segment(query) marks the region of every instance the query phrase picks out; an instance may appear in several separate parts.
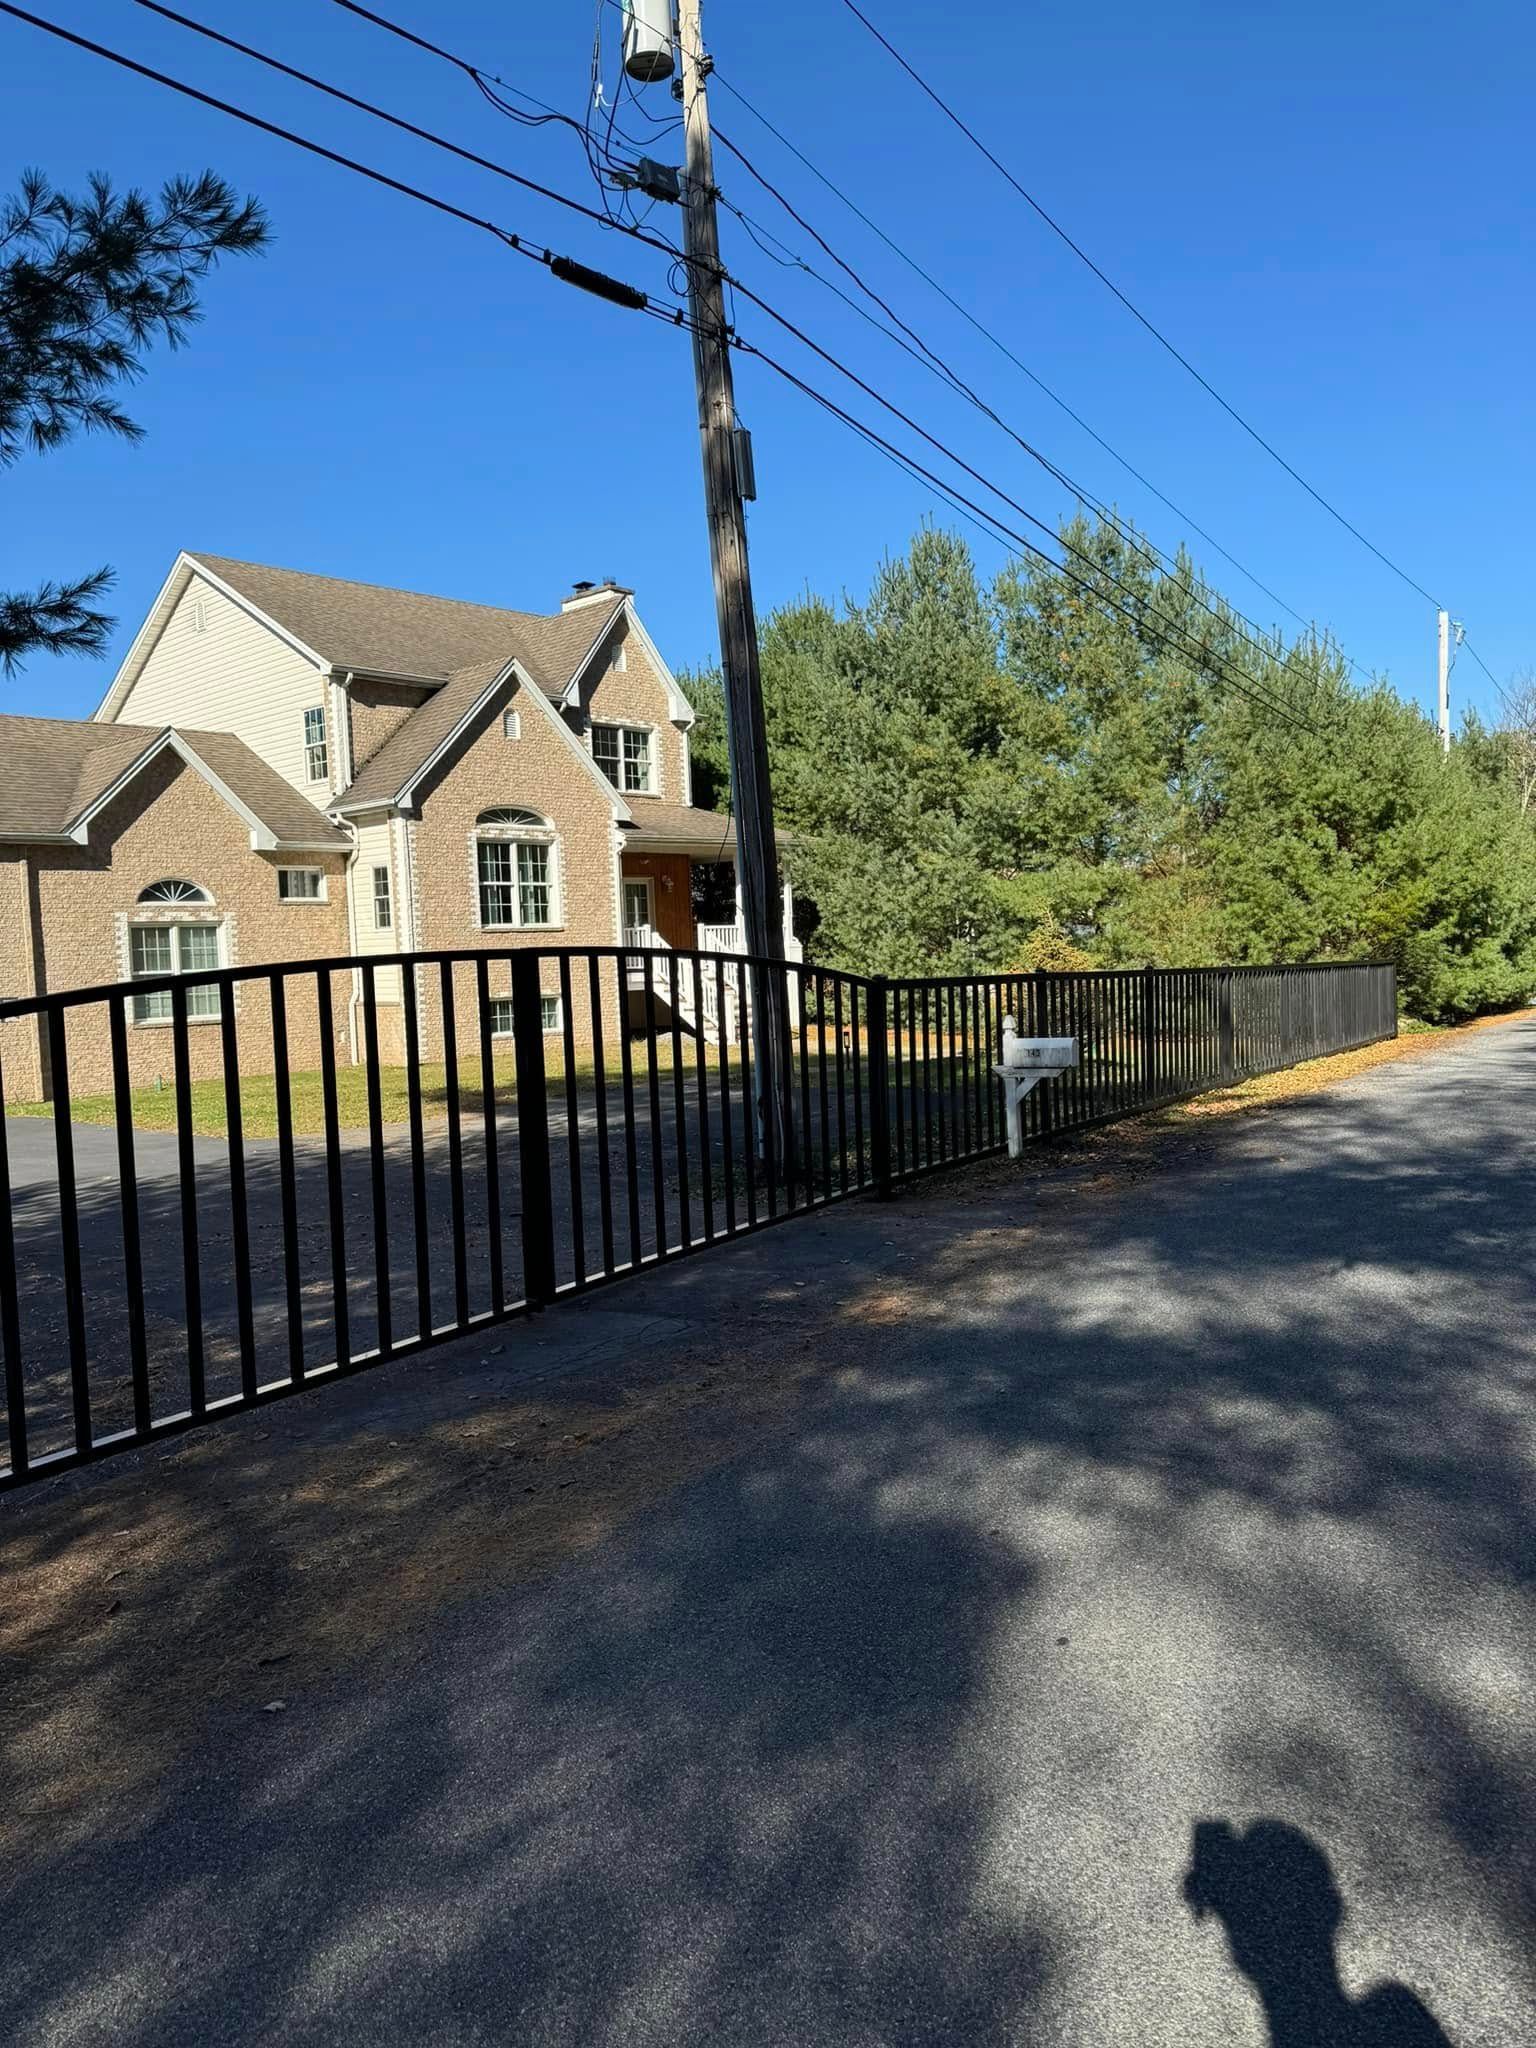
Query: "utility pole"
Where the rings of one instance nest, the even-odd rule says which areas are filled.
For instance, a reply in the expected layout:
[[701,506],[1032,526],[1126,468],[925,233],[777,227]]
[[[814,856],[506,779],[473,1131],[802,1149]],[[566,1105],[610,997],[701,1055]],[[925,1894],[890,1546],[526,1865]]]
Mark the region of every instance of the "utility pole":
[[1449,613],[1441,608],[1438,613],[1438,727],[1442,751],[1448,754],[1450,747],[1449,677],[1450,621]]
[[685,135],[684,236],[706,502],[720,644],[738,873],[747,954],[772,964],[751,975],[760,1126],[787,1171],[791,1133],[787,989],[770,775],[760,679],[758,639],[751,587],[717,217],[707,87],[712,61],[703,48],[700,0],[678,0],[677,22]]

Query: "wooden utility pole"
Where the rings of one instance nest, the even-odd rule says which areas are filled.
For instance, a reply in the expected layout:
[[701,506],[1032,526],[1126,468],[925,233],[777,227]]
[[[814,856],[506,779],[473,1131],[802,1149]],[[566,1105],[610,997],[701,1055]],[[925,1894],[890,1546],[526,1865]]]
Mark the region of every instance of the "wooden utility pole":
[[758,639],[750,580],[745,517],[737,459],[733,383],[719,246],[707,88],[712,62],[703,47],[700,0],[678,0],[677,20],[685,133],[684,232],[706,502],[718,622],[742,913],[747,953],[774,966],[752,976],[760,1118],[780,1159],[787,1167],[790,1149],[788,1013],[783,936],[770,776],[760,679]]
[[1442,751],[1448,753],[1450,748],[1449,663],[1450,620],[1448,612],[1441,608],[1438,613],[1438,677],[1437,722]]

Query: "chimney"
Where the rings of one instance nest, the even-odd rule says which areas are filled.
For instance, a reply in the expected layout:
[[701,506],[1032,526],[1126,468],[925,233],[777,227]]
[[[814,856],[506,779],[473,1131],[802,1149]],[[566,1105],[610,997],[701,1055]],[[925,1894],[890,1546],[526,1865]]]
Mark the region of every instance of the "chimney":
[[633,597],[633,590],[618,584],[610,577],[598,584],[588,580],[576,581],[570,594],[561,601],[562,614],[595,604],[610,606],[620,597]]

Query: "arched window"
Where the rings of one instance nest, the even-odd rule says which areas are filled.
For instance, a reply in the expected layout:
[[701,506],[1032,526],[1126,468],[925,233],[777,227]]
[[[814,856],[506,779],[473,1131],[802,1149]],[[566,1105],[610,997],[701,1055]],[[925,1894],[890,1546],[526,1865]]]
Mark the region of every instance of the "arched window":
[[498,807],[481,812],[477,820],[477,828],[486,831],[512,830],[521,835],[526,832],[547,834],[552,837],[554,833],[547,819],[528,809],[513,807]]
[[557,836],[547,818],[522,807],[499,807],[482,812],[476,822],[475,847],[478,924],[485,929],[536,929],[556,926],[560,922]]
[[[205,974],[224,965],[221,955],[221,923],[217,918],[196,915],[200,909],[214,905],[209,890],[184,878],[162,878],[139,892],[138,903],[151,908],[134,913],[128,922],[129,972],[134,979]],[[174,1015],[170,990],[161,989],[133,997],[133,1017],[138,1024],[166,1023]],[[189,1019],[217,1018],[221,1012],[219,984],[202,982],[186,990],[186,1009]],[[156,909],[171,915],[153,916]]]
[[148,904],[209,904],[213,900],[208,891],[199,885],[183,879],[168,878],[154,882],[140,892],[138,902]]

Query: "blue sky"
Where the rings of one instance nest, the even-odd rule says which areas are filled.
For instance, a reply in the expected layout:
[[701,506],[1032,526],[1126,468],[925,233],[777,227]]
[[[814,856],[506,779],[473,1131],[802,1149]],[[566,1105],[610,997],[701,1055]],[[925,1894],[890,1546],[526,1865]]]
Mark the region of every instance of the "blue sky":
[[[1536,22],[1513,0],[1448,8],[1418,0],[1250,10],[1198,0],[1034,11],[974,0],[944,11],[891,0],[876,18],[1099,263],[1326,496],[1455,612],[1500,680],[1536,659],[1531,348],[1536,167],[1526,124],[1536,82]],[[712,658],[714,628],[687,337],[563,287],[481,235],[0,17],[0,171],[35,163],[67,187],[98,166],[125,183],[212,165],[267,204],[278,239],[266,260],[233,264],[209,281],[206,321],[180,356],[157,352],[131,401],[146,443],[83,442],[5,473],[0,571],[10,587],[112,561],[122,650],[181,546],[535,609],[551,609],[575,577],[613,575],[636,587],[647,622],[677,666]],[[1180,525],[871,236],[731,99],[732,81],[1110,441],[1273,588],[1423,704],[1433,695],[1434,615],[1256,449],[941,118],[836,0],[708,1],[705,30],[719,69],[715,120],[1020,433],[1171,548]],[[936,502],[763,370],[738,364],[738,410],[754,431],[759,494],[750,529],[760,610],[813,588],[858,591]],[[35,0],[35,10],[665,297],[666,260],[117,0]],[[595,190],[575,136],[508,123],[458,74],[322,0],[272,0],[257,13],[224,0],[183,0],[186,10],[571,194]],[[774,264],[725,216],[725,258],[739,274],[1047,521],[1069,508],[1063,488],[811,280]],[[586,99],[594,9],[386,0],[382,9],[571,113]],[[6,708],[87,715],[112,665],[37,659],[4,693]],[[795,250],[815,257],[803,233],[723,157],[721,188]],[[830,389],[837,381],[742,304],[739,325]],[[1463,654],[1452,679],[1456,702],[1489,707],[1493,689]],[[1217,560],[1212,578],[1260,621],[1275,608]],[[617,71],[613,9],[603,7],[608,83]],[[977,537],[986,570],[1002,551]]]

